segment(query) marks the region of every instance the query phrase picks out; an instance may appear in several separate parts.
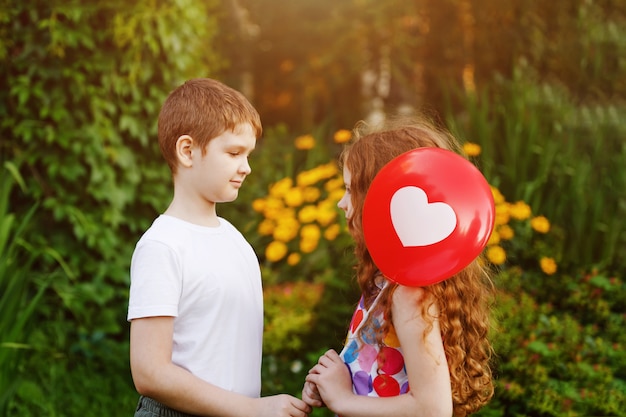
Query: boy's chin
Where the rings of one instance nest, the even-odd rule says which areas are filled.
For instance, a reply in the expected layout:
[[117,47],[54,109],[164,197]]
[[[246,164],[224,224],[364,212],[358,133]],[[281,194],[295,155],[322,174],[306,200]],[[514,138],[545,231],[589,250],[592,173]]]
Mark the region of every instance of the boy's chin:
[[236,200],[238,196],[238,192],[237,192],[233,194],[235,195],[226,196],[217,203],[227,203],[232,202]]

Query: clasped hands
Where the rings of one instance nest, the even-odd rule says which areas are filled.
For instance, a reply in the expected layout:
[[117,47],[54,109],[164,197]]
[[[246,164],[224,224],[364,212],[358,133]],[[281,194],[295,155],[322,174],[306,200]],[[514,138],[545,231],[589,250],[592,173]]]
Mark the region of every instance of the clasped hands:
[[338,402],[353,394],[352,387],[352,382],[349,369],[335,350],[331,349],[319,358],[317,364],[310,369],[305,381],[302,393],[302,400],[312,407],[321,407],[325,406],[334,411]]

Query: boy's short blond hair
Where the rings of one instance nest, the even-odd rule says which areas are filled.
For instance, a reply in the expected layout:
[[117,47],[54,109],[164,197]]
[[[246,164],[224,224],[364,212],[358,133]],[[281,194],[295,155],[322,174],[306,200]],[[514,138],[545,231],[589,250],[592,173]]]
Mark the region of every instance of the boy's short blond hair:
[[262,127],[259,114],[243,94],[214,79],[206,78],[198,78],[189,80],[171,92],[162,107],[158,119],[158,138],[161,151],[174,175],[177,169],[176,144],[179,137],[183,135],[188,135],[193,138],[195,144],[204,152],[209,141],[227,131],[235,131],[241,124],[251,124],[257,140],[262,135]]

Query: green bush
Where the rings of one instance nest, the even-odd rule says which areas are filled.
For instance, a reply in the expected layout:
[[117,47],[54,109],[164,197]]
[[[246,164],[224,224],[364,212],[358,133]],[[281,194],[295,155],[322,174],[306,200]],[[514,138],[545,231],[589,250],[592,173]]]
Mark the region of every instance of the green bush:
[[626,339],[623,331],[624,303],[626,299],[626,286],[620,278],[608,278],[597,273],[581,276],[560,275],[548,278],[535,274],[528,274],[517,268],[511,268],[497,277],[497,284],[500,290],[496,303],[498,323],[493,334],[496,357],[497,384],[495,398],[480,415],[521,416],[624,416],[626,407]]

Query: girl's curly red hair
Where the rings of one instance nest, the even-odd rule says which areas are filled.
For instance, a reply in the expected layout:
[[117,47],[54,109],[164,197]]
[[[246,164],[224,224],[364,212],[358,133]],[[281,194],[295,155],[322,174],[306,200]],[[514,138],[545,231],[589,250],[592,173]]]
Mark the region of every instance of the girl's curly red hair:
[[[425,295],[420,301],[422,316],[432,323],[436,318],[440,324],[450,375],[453,398],[454,416],[464,417],[478,410],[490,400],[494,392],[490,362],[493,351],[488,335],[490,327],[490,308],[493,289],[488,270],[481,259],[477,259],[453,277],[436,284],[424,287]],[[376,281],[380,274],[366,246],[362,230],[362,212],[366,194],[373,179],[383,166],[402,153],[421,147],[437,147],[459,152],[459,145],[449,132],[439,128],[427,120],[411,120],[408,124],[405,120],[395,119],[384,128],[363,133],[369,127],[363,123],[355,128],[355,140],[344,151],[341,158],[343,165],[351,174],[350,186],[352,214],[348,221],[348,227],[355,241],[355,252],[358,262],[355,268],[358,282],[365,299],[365,305],[369,307],[379,291]],[[391,298],[397,284],[386,286],[376,308],[382,309],[386,317],[391,318]],[[428,316],[428,307],[434,303],[439,307],[439,317]],[[382,336],[388,330],[384,328],[378,332],[378,343],[382,344]],[[431,324],[425,334],[433,329]],[[385,327],[392,321],[387,320]],[[367,323],[361,328],[368,328]]]

